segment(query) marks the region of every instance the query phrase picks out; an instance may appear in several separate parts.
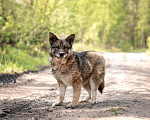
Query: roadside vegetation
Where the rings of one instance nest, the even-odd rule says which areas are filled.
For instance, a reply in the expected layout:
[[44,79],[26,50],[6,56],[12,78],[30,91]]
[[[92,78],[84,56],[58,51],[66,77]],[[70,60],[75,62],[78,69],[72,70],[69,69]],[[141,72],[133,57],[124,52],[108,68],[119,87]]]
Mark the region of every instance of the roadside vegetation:
[[39,69],[36,67],[42,64],[48,65],[48,51],[49,47],[48,38],[48,34],[50,31],[56,34],[60,38],[64,38],[70,34],[75,33],[76,37],[74,48],[77,51],[88,50],[92,50],[102,52],[145,52],[150,56],[150,24],[149,20],[150,16],[150,0],[87,0],[77,0],[79,1],[71,0],[7,0],[1,0],[0,3],[0,74],[5,73],[21,72],[25,70],[34,70]]
[[5,73],[12,73],[17,72],[19,73],[24,71],[31,70],[33,71],[38,70],[38,66],[45,65],[49,65],[48,59],[48,55],[43,51],[38,51],[38,48],[36,49],[31,50],[27,49],[21,49],[13,47],[9,45],[5,46],[4,45],[1,49],[0,47],[0,74]]

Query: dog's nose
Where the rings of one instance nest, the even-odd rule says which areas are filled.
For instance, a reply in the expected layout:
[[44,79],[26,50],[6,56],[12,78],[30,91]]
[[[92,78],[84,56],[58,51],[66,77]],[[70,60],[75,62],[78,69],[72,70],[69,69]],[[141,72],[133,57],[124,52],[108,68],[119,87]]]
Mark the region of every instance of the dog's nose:
[[64,53],[60,53],[60,54],[61,59],[64,55]]

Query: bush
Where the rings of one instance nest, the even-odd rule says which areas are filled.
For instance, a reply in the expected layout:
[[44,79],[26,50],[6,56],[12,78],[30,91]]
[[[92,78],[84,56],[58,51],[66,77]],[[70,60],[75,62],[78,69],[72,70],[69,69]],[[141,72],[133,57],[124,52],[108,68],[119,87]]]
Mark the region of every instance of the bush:
[[150,55],[150,35],[147,39],[147,46],[148,44],[147,54]]
[[40,65],[46,65],[50,64],[48,62],[48,58],[45,52],[40,52],[38,56],[34,57],[30,54],[29,54],[31,50],[18,49],[9,45],[1,47],[0,48],[0,74],[4,73],[8,73],[21,72],[28,70],[37,70],[37,67]]

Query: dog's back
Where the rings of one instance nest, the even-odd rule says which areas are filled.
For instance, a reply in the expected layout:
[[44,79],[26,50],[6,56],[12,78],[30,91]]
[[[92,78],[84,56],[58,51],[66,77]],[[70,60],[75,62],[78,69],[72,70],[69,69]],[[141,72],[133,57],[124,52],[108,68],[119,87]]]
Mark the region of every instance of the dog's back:
[[81,72],[82,80],[83,87],[85,88],[88,83],[90,84],[90,80],[91,78],[96,86],[96,89],[98,86],[98,90],[102,93],[102,91],[104,87],[104,83],[105,67],[105,61],[101,53],[96,52],[92,51],[85,51],[83,52],[77,53],[77,55],[79,59],[79,68]]

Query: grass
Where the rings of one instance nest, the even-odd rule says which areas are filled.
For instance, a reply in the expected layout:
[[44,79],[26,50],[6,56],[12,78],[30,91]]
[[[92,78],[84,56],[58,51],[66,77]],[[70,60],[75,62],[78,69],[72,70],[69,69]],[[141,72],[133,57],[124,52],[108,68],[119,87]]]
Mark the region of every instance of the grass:
[[150,50],[149,48],[146,52],[146,54],[150,56]]
[[108,49],[104,48],[106,47],[100,46],[95,45],[95,46],[91,44],[88,45],[80,43],[75,43],[73,46],[74,51],[79,51],[77,52],[86,51],[91,51],[91,50],[103,53],[106,52],[121,52],[121,49],[113,47]]
[[142,52],[146,52],[147,49],[145,48],[141,48],[143,49],[131,49],[123,50],[121,51],[125,52],[138,53]]
[[[0,74],[4,73],[8,73],[21,72],[29,70],[37,70],[39,69],[38,66],[45,65],[49,65],[48,58],[49,58],[48,52],[41,51],[37,46],[33,46],[33,47],[28,49],[24,49],[22,48],[18,49],[9,45],[1,47],[0,48]],[[108,52],[145,52],[146,50],[147,49],[137,49],[135,50],[129,49],[125,51],[122,51],[121,49],[113,47],[109,48],[106,48],[102,46],[95,45],[95,46],[91,44],[89,45],[84,44],[80,43],[75,43],[73,46],[74,51],[79,51],[77,52],[85,51],[89,51],[91,50],[103,53]],[[147,54],[149,54],[150,56],[150,52],[147,50]]]
[[129,48],[131,49],[122,50],[121,48],[111,47],[107,47],[107,48],[103,46],[101,46],[95,45],[95,46],[91,44],[89,45],[84,44],[80,43],[75,43],[73,46],[74,51],[79,51],[77,52],[86,51],[90,51],[91,50],[103,53],[108,52],[130,52],[134,53],[141,52],[146,52],[146,49],[135,49]]
[[110,110],[110,112],[114,112],[116,117],[117,116],[118,116],[117,110],[119,110],[112,107]]
[[48,64],[48,59],[47,55],[43,52],[39,53],[40,54],[34,57],[30,54],[31,52],[30,50],[18,49],[15,48],[8,45],[2,48],[0,48],[0,74],[4,73],[8,73],[21,72],[29,70],[38,70],[38,66],[41,65],[48,65],[49,63]]

